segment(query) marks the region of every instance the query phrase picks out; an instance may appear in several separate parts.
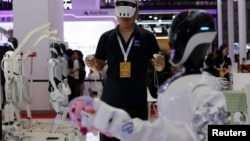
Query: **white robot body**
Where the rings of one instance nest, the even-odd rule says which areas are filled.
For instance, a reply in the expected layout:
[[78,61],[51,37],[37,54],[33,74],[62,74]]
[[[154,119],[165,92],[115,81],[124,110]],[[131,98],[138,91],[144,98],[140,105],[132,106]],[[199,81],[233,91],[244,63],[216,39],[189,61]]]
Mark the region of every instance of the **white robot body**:
[[218,87],[214,85],[208,85],[211,84],[216,83],[220,86],[218,78],[206,75],[186,75],[179,78],[175,77],[177,79],[172,81],[167,81],[158,89],[158,105],[159,117],[152,123],[143,121],[137,118],[131,119],[125,111],[112,107],[101,101],[97,100],[94,101],[94,108],[96,111],[95,116],[82,111],[81,115],[82,119],[82,126],[87,127],[87,128],[93,126],[100,130],[103,133],[112,135],[124,141],[134,140],[141,141],[150,141],[154,140],[165,141],[169,140],[174,141],[207,141],[208,124],[223,124],[226,114],[226,102],[223,93],[217,90]]
[[[6,101],[7,101],[4,107],[4,122],[7,123],[14,123],[14,118],[18,119],[17,120],[17,124],[21,122],[20,111],[23,107],[24,104],[26,107],[26,111],[29,118],[31,119],[31,114],[30,107],[29,107],[32,101],[32,99],[29,94],[28,87],[28,83],[23,75],[22,61],[22,57],[19,53],[12,59],[14,60],[9,59],[13,56],[14,52],[15,51],[7,51],[4,55],[1,64],[2,70],[3,68],[4,76],[6,81],[5,84],[5,89]],[[14,115],[15,112],[15,117]]]
[[[62,56],[61,58],[60,56],[60,60],[62,67],[62,74],[63,78],[62,87],[62,93],[65,95],[70,95],[71,93],[70,86],[69,88],[67,76],[68,74],[68,63],[66,59]],[[66,102],[67,104],[69,103],[67,102]]]
[[4,123],[8,123],[13,122],[15,117],[14,116],[14,108],[12,103],[11,102],[7,102],[7,104],[5,104],[4,109],[4,117],[5,115],[4,119]]
[[[197,103],[193,103],[194,93],[192,92],[198,84],[201,85],[203,84],[211,87],[215,90],[220,90],[221,88],[218,78],[203,74],[205,75],[196,74],[198,75],[190,75],[184,76],[180,79],[177,79],[170,84],[166,83],[162,85],[158,92],[158,106],[159,116],[169,119],[175,120],[183,122],[190,124],[192,123],[194,112],[196,107],[192,106]],[[199,80],[201,81],[196,81]]]
[[66,78],[65,71],[67,72],[65,65],[66,61],[61,58],[57,57],[59,58],[53,58],[49,59],[48,65],[49,73],[49,80],[52,86],[52,89],[50,93],[50,101],[53,108],[57,113],[57,115],[53,122],[53,124],[51,128],[51,133],[55,133],[60,122],[60,120],[64,120],[66,117],[68,112],[67,108],[68,104],[68,96],[71,92],[70,88],[69,88],[67,79],[62,79],[65,74],[65,78]]
[[5,78],[6,80],[10,80],[14,77],[13,74],[11,74],[13,71],[12,67],[13,69],[13,62],[10,60],[9,60],[11,56],[13,53],[13,51],[8,51],[4,54],[2,62],[2,66],[4,73]]
[[[52,103],[56,103],[60,101],[62,101],[66,98],[65,97],[62,93],[62,87],[61,89],[62,85],[61,87],[62,80],[62,76],[59,75],[62,74],[61,69],[61,65],[59,61],[59,59],[51,58],[48,63],[50,64],[48,64],[49,74],[49,80],[52,86],[52,90],[49,91],[51,91],[50,98]],[[58,111],[59,110],[55,110],[60,108],[57,106],[53,108],[55,109],[54,110]],[[57,105],[59,104],[60,103],[56,104]]]
[[54,62],[55,60],[56,65],[54,69],[55,73],[54,71],[55,76],[53,77],[55,77],[59,80],[62,81],[62,72],[63,68],[62,64],[59,59],[55,59]]

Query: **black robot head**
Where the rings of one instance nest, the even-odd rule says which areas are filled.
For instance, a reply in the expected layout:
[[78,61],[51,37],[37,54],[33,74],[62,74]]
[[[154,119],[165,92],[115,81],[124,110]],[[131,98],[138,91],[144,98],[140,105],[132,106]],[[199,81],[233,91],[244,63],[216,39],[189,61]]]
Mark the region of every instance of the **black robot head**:
[[172,61],[175,66],[183,65],[184,67],[188,67],[197,68],[202,66],[203,61],[208,49],[213,41],[216,35],[215,29],[215,25],[213,17],[209,14],[202,10],[188,10],[180,13],[175,17],[170,27],[169,35],[169,39],[170,47],[175,50],[175,52]]
[[60,46],[62,54],[66,54],[66,49],[67,51],[66,45],[62,43],[60,43]]
[[51,43],[49,47],[51,52],[52,58],[57,58],[59,55],[60,51],[60,47],[58,43]]
[[15,50],[18,46],[18,40],[14,37],[9,37],[8,40],[8,46],[10,50]]

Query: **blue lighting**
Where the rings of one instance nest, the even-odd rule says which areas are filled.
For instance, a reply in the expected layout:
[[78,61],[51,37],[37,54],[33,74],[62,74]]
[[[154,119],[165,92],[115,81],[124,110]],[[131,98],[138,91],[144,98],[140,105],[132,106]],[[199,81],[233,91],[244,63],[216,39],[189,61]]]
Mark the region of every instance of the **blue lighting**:
[[211,29],[210,28],[206,26],[202,26],[204,27],[200,27],[201,32],[202,31],[206,31]]
[[8,43],[3,43],[3,46],[8,46]]

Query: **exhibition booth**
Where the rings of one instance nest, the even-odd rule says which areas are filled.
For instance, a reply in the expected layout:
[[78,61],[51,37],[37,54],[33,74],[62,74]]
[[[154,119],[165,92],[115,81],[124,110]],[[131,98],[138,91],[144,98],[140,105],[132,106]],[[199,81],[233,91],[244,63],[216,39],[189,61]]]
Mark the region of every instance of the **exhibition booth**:
[[[76,49],[82,51],[84,56],[95,53],[96,47],[101,34],[108,30],[113,29],[117,24],[116,18],[113,9],[113,1],[91,0],[64,0],[64,5],[51,0],[46,0],[39,2],[34,2],[34,0],[28,0],[24,1],[21,0],[13,2],[13,7],[9,6],[2,7],[0,11],[0,30],[13,30],[15,35],[21,42],[30,31],[44,24],[48,23],[52,24],[51,28],[60,32],[58,34],[61,38],[60,42],[66,43],[68,48],[75,50]],[[181,11],[188,8],[200,8],[205,9],[209,13],[213,15],[216,23],[218,22],[217,11],[217,4],[216,0],[204,1],[205,0],[196,1],[196,3],[187,0],[184,4],[182,0],[173,1],[173,3],[169,3],[159,0],[154,3],[146,0],[142,5],[136,24],[145,29],[155,34],[156,38],[161,49],[170,53],[174,53],[170,49],[168,42],[168,30],[175,15]],[[48,80],[48,60],[50,57],[49,46],[54,40],[45,39],[32,50],[31,54],[36,52],[36,56],[30,56],[24,61],[26,77],[32,82],[31,88],[32,90],[33,101],[31,105],[31,109],[33,112],[50,111],[54,111],[49,101]],[[250,105],[250,73],[239,73],[237,67],[232,74],[231,89],[224,91],[229,107],[229,112],[244,112],[246,116],[250,111],[247,105]],[[23,51],[25,53],[29,52],[30,46],[44,33],[40,32],[38,33],[40,34],[32,36],[26,46],[24,46]],[[2,47],[7,46],[7,38],[4,34],[0,32],[0,44]],[[248,115],[245,123],[250,124],[250,119]],[[54,8],[59,6],[63,6],[62,11]],[[87,75],[90,69],[86,68]]]
[[[99,3],[99,0],[93,1],[90,0],[84,1],[77,0],[70,3],[65,2],[64,6],[65,10],[63,12],[63,26],[58,23],[61,19],[57,20],[53,19],[56,24],[52,23],[52,28],[56,28],[55,25],[60,25],[59,34],[68,45],[68,48],[81,50],[84,55],[93,54],[95,51],[100,35],[106,31],[113,28],[117,25],[116,17],[114,15],[113,7],[110,3],[108,4]],[[34,101],[31,109],[37,111],[42,110],[52,110],[48,100],[49,96],[47,89],[48,85],[48,80],[47,61],[49,58],[49,49],[41,46],[48,46],[50,41],[43,41],[34,51],[38,55],[32,59],[33,63],[32,64],[33,91],[37,92],[33,94]],[[174,16],[185,8],[183,7],[178,8],[162,9],[154,10],[147,8],[140,10],[140,14],[136,24],[154,33],[161,49],[169,52],[170,50],[167,37],[169,27]],[[37,18],[30,18],[39,15],[44,15],[44,18],[48,21],[56,15],[56,14],[42,13],[38,10],[31,15],[26,17],[20,16],[30,14],[31,9],[24,10],[25,3],[21,2],[17,2],[18,5],[24,5],[22,6],[16,6],[16,12],[9,9],[1,10],[0,13],[0,27],[1,27],[7,30],[14,29],[14,35],[21,40],[25,37],[25,33],[33,27],[34,28],[37,26],[42,25],[41,18],[37,17],[39,22],[35,22]],[[31,58],[27,58],[25,62],[28,78],[30,78],[29,73],[31,69]],[[206,10],[214,16],[216,21],[216,8],[211,6]],[[3,46],[7,44],[7,38],[2,34],[0,34],[0,42]],[[55,10],[50,6],[46,8],[39,10],[44,12],[44,9],[48,11]],[[13,17],[14,13],[17,13],[17,17]],[[31,42],[36,39],[31,38]],[[87,68],[87,74],[89,73],[89,69]],[[27,23],[31,26],[26,27]],[[193,7],[195,4],[190,3]],[[26,50],[25,46],[23,50]],[[101,8],[99,8],[101,4]]]

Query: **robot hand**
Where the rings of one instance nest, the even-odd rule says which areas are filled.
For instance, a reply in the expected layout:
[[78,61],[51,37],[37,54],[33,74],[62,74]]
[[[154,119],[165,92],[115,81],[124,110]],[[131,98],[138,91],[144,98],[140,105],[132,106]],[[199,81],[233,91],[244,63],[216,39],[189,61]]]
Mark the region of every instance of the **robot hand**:
[[60,92],[58,89],[55,89],[54,91],[50,93],[50,99],[53,101],[58,101],[56,102],[63,101],[65,100],[65,96],[61,93]]
[[88,107],[87,107],[81,111],[81,125],[85,127],[88,130],[97,130],[103,134],[107,136],[112,137],[114,136],[120,139],[124,138],[127,134],[131,134],[133,132],[134,124],[131,118],[130,117],[124,110],[112,107],[100,100],[94,100],[93,105],[94,106]]
[[[107,131],[103,131],[96,128],[95,128],[93,124],[94,124],[94,120],[96,117],[95,113],[96,113],[94,106],[89,106],[85,107],[85,109],[81,111],[81,124],[84,128],[84,129],[79,131],[82,133],[88,132],[86,131],[92,132],[94,133],[99,131],[100,132],[104,134],[109,137],[112,137],[112,134],[111,133]],[[96,107],[99,107],[100,106],[98,100],[97,103],[94,104],[96,108],[97,110],[98,108]]]
[[[93,99],[91,97],[87,96],[81,96],[72,100],[69,105],[69,115],[71,120],[78,128],[83,135],[86,135],[88,131],[89,132],[96,132],[98,131],[91,127],[92,123],[91,113],[92,114],[94,113],[93,106]],[[81,122],[82,116],[89,116],[89,119],[86,118],[86,122],[82,124],[82,120]],[[84,111],[86,112],[83,112]]]
[[71,90],[68,84],[68,80],[66,79],[65,78],[62,84],[62,93],[66,95],[70,95],[71,94]]

